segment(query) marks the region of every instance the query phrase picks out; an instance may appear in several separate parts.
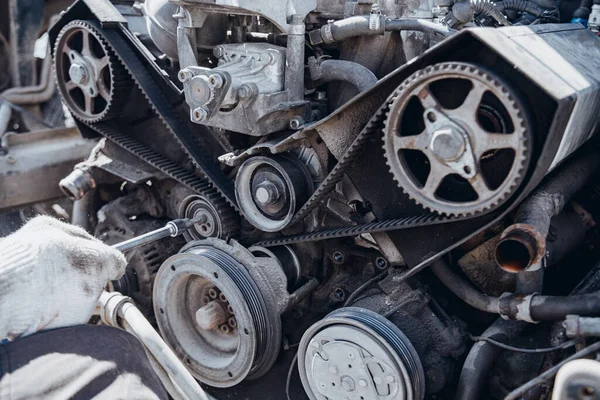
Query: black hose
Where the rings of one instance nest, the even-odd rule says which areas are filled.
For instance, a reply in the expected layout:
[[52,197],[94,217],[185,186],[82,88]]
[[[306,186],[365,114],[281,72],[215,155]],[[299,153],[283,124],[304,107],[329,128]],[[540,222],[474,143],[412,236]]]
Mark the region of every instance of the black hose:
[[496,4],[490,0],[470,0],[471,5],[475,13],[480,13],[490,17],[494,19],[498,24],[506,26],[511,25],[504,15],[496,8]]
[[309,67],[312,79],[320,84],[336,81],[341,81],[346,82],[354,86],[361,92],[365,91],[373,87],[377,83],[378,79],[369,69],[362,65],[354,62],[342,60],[331,60],[317,61],[313,59],[309,61]]
[[[481,395],[486,384],[490,372],[498,355],[502,349],[486,341],[482,340],[474,344],[468,354],[463,365],[455,397],[460,400],[473,400],[482,399]],[[505,320],[499,317],[480,337],[489,338],[501,342],[506,342],[511,340],[518,336],[524,328],[526,324],[516,321]]]
[[471,306],[480,310],[491,313],[499,313],[499,298],[488,296],[478,290],[469,283],[453,272],[447,264],[441,260],[436,260],[430,267],[431,270],[442,283],[452,292],[458,297]]
[[545,10],[540,7],[531,1],[523,0],[504,0],[496,3],[496,9],[501,12],[505,10],[512,10],[522,12],[526,12],[535,16],[538,17],[542,15]]
[[[497,356],[502,349],[494,344],[485,339],[491,339],[498,342],[506,342],[510,341],[519,335],[528,324],[518,321],[506,320],[499,317],[481,336],[482,341],[475,343],[472,347],[463,365],[456,393],[456,398],[462,400],[476,400],[481,398],[481,394],[486,384],[489,373],[493,366]],[[542,290],[543,282],[543,272],[529,272],[517,275],[517,289],[522,293],[527,294]],[[464,280],[462,285],[467,284]],[[461,279],[457,275],[456,278]]]
[[579,7],[575,10],[572,16],[573,19],[579,19],[586,20],[588,19],[591,12],[591,10],[593,2],[592,0],[581,0]]
[[[439,260],[431,264],[431,270],[445,286],[457,296],[473,307],[489,313],[498,313],[512,319],[528,319],[527,314],[532,321],[555,320],[560,320],[571,314],[586,316],[600,316],[600,291],[587,294],[568,296],[552,296],[532,295],[529,307],[525,302],[527,298],[521,295],[507,294],[500,297],[494,297],[488,296],[478,290],[452,271],[443,261]],[[522,290],[531,293],[541,290],[538,282],[542,279],[543,275],[540,270],[538,271],[520,273],[517,278],[524,282],[516,286]],[[529,308],[524,310],[524,305]]]
[[571,314],[583,316],[600,316],[600,292],[592,292],[594,293],[568,296],[545,296],[537,295],[532,298],[530,308],[530,313],[532,318],[537,321],[548,320],[560,320]]

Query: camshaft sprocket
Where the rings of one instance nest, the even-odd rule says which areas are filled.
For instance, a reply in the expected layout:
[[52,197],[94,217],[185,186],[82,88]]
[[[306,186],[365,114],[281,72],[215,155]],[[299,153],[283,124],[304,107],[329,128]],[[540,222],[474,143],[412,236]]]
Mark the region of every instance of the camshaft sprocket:
[[86,123],[94,123],[111,119],[119,114],[132,86],[131,78],[106,41],[97,29],[88,22],[77,20],[66,25],[60,32],[55,43],[54,59],[55,77],[58,88],[67,106],[74,117]]
[[403,190],[418,204],[431,211],[450,216],[469,216],[492,210],[503,204],[521,183],[530,160],[532,138],[524,107],[513,90],[506,84],[481,67],[472,64],[455,62],[444,62],[419,70],[402,83],[390,99],[384,130],[384,147],[386,160],[395,179]]

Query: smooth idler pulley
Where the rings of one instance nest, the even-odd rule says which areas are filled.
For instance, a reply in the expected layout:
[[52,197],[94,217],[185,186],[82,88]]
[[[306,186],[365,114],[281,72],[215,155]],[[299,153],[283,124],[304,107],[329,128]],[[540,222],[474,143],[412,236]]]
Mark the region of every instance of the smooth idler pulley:
[[414,348],[406,336],[392,323],[380,315],[367,309],[355,307],[348,307],[334,311],[310,327],[303,336],[298,349],[298,366],[304,389],[311,400],[341,399],[362,400],[422,400],[425,393],[425,377],[421,362]]
[[157,274],[154,290],[154,307],[158,325],[162,336],[198,380],[214,387],[231,387],[245,379],[258,378],[269,370],[277,357],[281,342],[281,314],[288,302],[287,280],[278,260],[271,257],[257,257],[233,240],[230,244],[222,240],[211,238],[201,241],[191,242],[176,255],[166,260]]
[[282,155],[273,157],[256,156],[249,159],[242,164],[237,175],[235,185],[236,198],[242,213],[247,220],[260,230],[268,232],[276,232],[286,227],[291,221],[298,208],[303,205],[313,191],[313,183],[312,178],[306,166],[292,155]]

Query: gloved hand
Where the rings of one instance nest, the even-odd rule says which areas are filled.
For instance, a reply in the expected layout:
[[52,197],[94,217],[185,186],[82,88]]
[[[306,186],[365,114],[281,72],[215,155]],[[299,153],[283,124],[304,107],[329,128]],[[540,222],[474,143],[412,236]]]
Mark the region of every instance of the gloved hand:
[[13,339],[31,334],[38,331],[86,323],[92,315],[99,297],[108,281],[117,279],[125,272],[126,260],[122,253],[104,244],[80,228],[59,221],[49,217],[36,217],[15,233],[0,239],[0,339],[5,338]]

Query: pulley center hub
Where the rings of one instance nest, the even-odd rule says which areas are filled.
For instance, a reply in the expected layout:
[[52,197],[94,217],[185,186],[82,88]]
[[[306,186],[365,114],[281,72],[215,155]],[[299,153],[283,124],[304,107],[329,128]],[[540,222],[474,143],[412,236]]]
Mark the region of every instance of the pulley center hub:
[[463,134],[455,127],[446,126],[434,131],[430,143],[430,147],[436,156],[445,161],[454,161],[460,158],[464,153],[466,149],[466,140]]
[[272,205],[276,203],[280,199],[281,195],[277,186],[277,185],[270,181],[266,181],[257,185],[255,192],[255,198],[258,204],[262,206]]
[[80,85],[84,85],[88,82],[89,78],[89,74],[85,66],[78,63],[73,63],[69,69],[69,75],[71,79],[75,84]]

